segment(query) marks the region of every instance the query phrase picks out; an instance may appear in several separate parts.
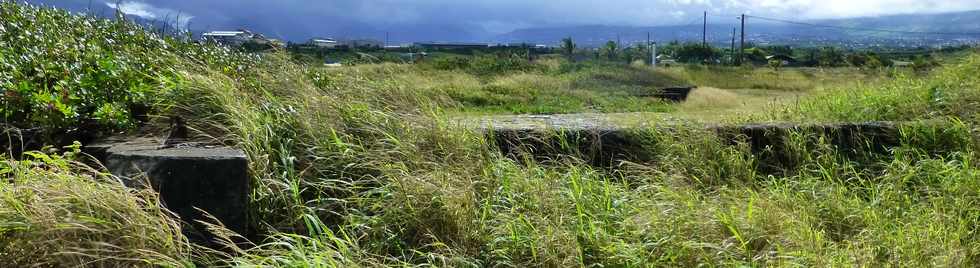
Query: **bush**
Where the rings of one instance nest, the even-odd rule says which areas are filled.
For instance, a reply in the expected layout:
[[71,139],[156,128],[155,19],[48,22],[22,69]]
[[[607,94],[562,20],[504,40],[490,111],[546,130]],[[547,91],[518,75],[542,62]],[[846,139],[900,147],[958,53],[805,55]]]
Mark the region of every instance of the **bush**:
[[222,47],[192,44],[173,36],[161,36],[121,17],[115,20],[75,15],[63,10],[36,7],[9,1],[0,1],[0,94],[0,100],[2,123],[22,128],[43,127],[49,136],[58,135],[70,129],[76,129],[85,122],[95,122],[81,130],[89,131],[129,129],[146,120],[147,114],[168,101],[170,94],[177,94],[178,66],[185,66],[180,70],[194,70],[194,66],[208,66],[232,75],[248,68],[251,58]]
[[434,68],[440,70],[464,70],[468,69],[471,65],[470,59],[465,57],[459,56],[450,56],[446,57],[438,57],[430,61],[429,64]]
[[[159,93],[167,91],[165,81],[174,79],[175,58],[168,53],[159,53],[170,49],[170,44],[161,37],[143,30],[133,23],[76,16],[64,11],[37,8],[4,1],[0,6],[0,64],[0,87],[5,97],[0,100],[4,109],[2,113],[4,122],[25,128],[41,126],[57,129],[68,128],[90,119],[98,121],[102,126],[114,129],[133,126],[145,106],[152,104]],[[78,25],[81,27],[66,27],[66,25]]]

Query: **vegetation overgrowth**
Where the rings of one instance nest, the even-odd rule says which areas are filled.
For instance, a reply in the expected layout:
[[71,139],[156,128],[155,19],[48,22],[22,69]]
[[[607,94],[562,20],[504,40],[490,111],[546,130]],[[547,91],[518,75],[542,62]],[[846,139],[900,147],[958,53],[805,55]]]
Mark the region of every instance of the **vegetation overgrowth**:
[[4,19],[0,25],[0,86],[4,91],[1,99],[3,123],[21,128],[42,127],[50,136],[77,135],[78,127],[84,125],[87,131],[111,131],[128,129],[148,120],[147,115],[153,113],[152,109],[166,106],[162,104],[174,91],[178,70],[190,68],[211,68],[231,75],[246,66],[251,56],[216,46],[203,46],[184,41],[182,36],[164,36],[145,30],[142,26],[120,19],[110,20],[89,16],[82,16],[60,11],[40,10],[10,1],[3,1],[0,16]]
[[[978,54],[923,77],[907,76],[885,84],[825,91],[798,104],[776,107],[757,116],[762,120],[942,120],[942,128],[928,122],[902,127],[902,147],[854,160],[819,138],[802,132],[785,141],[796,162],[777,175],[760,172],[756,156],[743,144],[732,144],[697,128],[641,130],[649,139],[646,149],[657,153],[649,163],[623,163],[615,169],[592,168],[573,156],[551,161],[516,160],[503,156],[486,138],[453,124],[449,110],[478,106],[454,95],[486,91],[496,86],[515,93],[537,83],[600,85],[629,74],[593,66],[565,73],[574,79],[548,82],[545,73],[563,68],[459,74],[458,70],[387,65],[323,69],[294,64],[290,55],[277,52],[254,55],[147,34],[129,24],[133,32],[98,29],[87,31],[37,31],[41,38],[53,40],[114,39],[94,42],[87,55],[104,58],[118,46],[141,47],[140,35],[164,45],[141,48],[142,53],[168,59],[153,67],[132,65],[133,73],[152,74],[143,90],[158,97],[146,102],[150,115],[182,114],[201,133],[247,151],[253,182],[251,225],[262,235],[253,245],[232,243],[234,234],[223,232],[228,252],[212,252],[192,245],[176,231],[176,220],[161,208],[152,192],[127,189],[113,177],[71,161],[73,155],[33,152],[23,160],[0,159],[0,264],[104,265],[349,267],[354,266],[626,266],[971,266],[980,262],[980,239],[975,228],[980,222],[980,168],[977,157]],[[116,26],[128,23],[80,17],[55,10],[3,2],[2,36],[25,34],[9,25],[72,25],[78,19]],[[116,94],[145,92],[128,87],[127,72],[105,72]],[[25,79],[2,69],[5,95]],[[0,44],[6,59],[11,48],[31,46],[10,37]],[[64,70],[40,68],[34,77],[61,75]],[[71,66],[85,62],[79,56],[56,61]],[[41,81],[26,88],[32,92],[48,92]],[[501,103],[532,103],[527,99],[513,99]],[[534,94],[552,94],[544,85]],[[92,65],[92,74],[109,67]]]
[[[355,80],[392,84],[426,97],[427,101],[450,112],[488,114],[546,114],[592,112],[661,112],[670,111],[670,105],[650,96],[662,87],[687,85],[684,81],[670,76],[649,71],[642,67],[616,66],[592,64],[577,64],[558,59],[528,63],[525,59],[516,68],[498,67],[471,67],[483,64],[495,65],[492,60],[476,60],[461,67],[447,64],[442,60],[416,65],[391,64],[358,66],[347,68],[313,68],[311,72],[316,85],[322,88],[348,84]],[[496,71],[468,71],[473,68],[483,70],[502,68]],[[459,58],[444,61],[466,61]]]

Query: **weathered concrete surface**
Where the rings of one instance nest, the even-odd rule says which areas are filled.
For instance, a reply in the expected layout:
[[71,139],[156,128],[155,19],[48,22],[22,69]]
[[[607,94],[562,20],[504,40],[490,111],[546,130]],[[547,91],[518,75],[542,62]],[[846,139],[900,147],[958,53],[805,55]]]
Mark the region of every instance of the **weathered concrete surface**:
[[652,94],[646,95],[649,97],[656,97],[665,100],[665,101],[680,102],[686,101],[692,90],[696,89],[696,87],[670,87],[664,88],[658,90]]
[[606,127],[582,128],[569,128],[542,129],[524,128],[492,128],[483,130],[505,155],[517,158],[529,156],[539,160],[551,160],[565,156],[574,156],[597,166],[609,166],[620,160],[639,161],[648,160],[650,155],[641,145],[643,139],[626,129]]
[[248,235],[247,224],[248,206],[250,193],[247,158],[243,151],[228,147],[189,143],[167,148],[160,148],[161,141],[157,139],[139,138],[127,141],[110,140],[85,147],[85,151],[99,159],[111,173],[126,179],[127,184],[134,187],[145,187],[145,182],[149,182],[149,186],[158,191],[165,206],[191,225],[184,230],[192,239],[205,240],[209,237],[201,224],[195,221],[207,220],[201,210],[213,216],[230,229],[244,235]]
[[675,120],[663,120],[661,124],[626,127],[619,127],[607,120],[592,116],[566,115],[546,116],[520,116],[498,117],[470,122],[470,126],[486,133],[504,153],[516,158],[533,157],[539,160],[548,160],[570,155],[583,159],[592,164],[602,166],[610,166],[622,161],[644,162],[656,158],[656,153],[651,150],[651,143],[663,142],[652,136],[676,130],[680,128],[700,130],[696,135],[715,135],[723,142],[731,144],[746,144],[757,159],[762,171],[775,171],[784,166],[793,166],[797,160],[791,148],[785,148],[791,139],[802,139],[806,143],[815,143],[821,140],[843,155],[858,157],[870,153],[885,153],[887,149],[900,145],[900,124],[889,122],[836,123],[828,124],[795,124],[783,123],[736,125],[696,125]]
[[715,126],[710,126],[709,129],[718,134],[719,138],[732,144],[741,143],[746,144],[757,159],[760,171],[769,173],[779,171],[786,167],[796,166],[800,160],[796,157],[799,152],[795,152],[796,148],[787,148],[793,139],[809,146],[815,146],[819,142],[830,145],[839,155],[853,159],[864,157],[870,154],[880,154],[887,153],[888,149],[896,147],[901,145],[900,132],[901,123],[891,122],[873,121],[871,122],[812,124],[797,124],[781,123]]

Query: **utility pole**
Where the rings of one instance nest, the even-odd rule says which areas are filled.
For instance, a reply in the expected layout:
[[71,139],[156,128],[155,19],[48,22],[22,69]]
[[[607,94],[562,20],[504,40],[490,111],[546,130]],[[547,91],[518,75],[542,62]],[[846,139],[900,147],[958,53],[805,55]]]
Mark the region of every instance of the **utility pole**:
[[651,57],[651,58],[652,65],[655,69],[657,64],[657,57],[656,59],[657,52],[656,54],[657,48],[657,43],[655,42],[654,41],[651,45],[652,56]]
[[736,27],[733,27],[733,29],[731,37],[731,44],[730,55],[731,63],[734,65],[736,61],[735,56],[735,45],[736,31]]
[[[652,55],[652,51],[651,40],[650,32],[647,32],[647,36],[646,47],[648,51],[649,54]],[[652,59],[651,61],[651,65],[655,65],[655,63]]]
[[707,19],[707,13],[708,12],[704,11],[703,29],[703,33],[702,38],[703,36],[702,46],[707,47],[706,35]]
[[741,38],[739,50],[739,57],[738,64],[741,65],[744,59],[745,34],[745,27],[746,15],[742,13],[741,20]]

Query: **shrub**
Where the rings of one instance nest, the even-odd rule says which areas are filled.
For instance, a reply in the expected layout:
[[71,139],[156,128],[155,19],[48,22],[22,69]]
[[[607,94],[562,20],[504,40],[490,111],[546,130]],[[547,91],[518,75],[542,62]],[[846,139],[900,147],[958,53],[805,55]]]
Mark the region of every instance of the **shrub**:
[[2,113],[4,122],[25,128],[41,126],[57,129],[67,128],[89,119],[97,121],[106,128],[131,127],[142,108],[153,103],[158,93],[166,91],[163,81],[174,77],[173,68],[175,58],[167,52],[170,45],[164,38],[143,30],[138,25],[120,20],[108,20],[72,15],[65,11],[38,8],[5,1],[0,4],[0,71],[0,86],[5,97],[1,101],[4,109]]
[[246,79],[237,74],[249,68],[253,58],[222,47],[185,42],[181,37],[159,35],[121,17],[112,20],[76,15],[62,10],[36,7],[11,1],[0,1],[0,100],[2,123],[22,128],[43,127],[50,137],[78,127],[84,122],[95,122],[81,130],[96,132],[103,130],[127,130],[146,120],[147,114],[169,102],[170,96],[180,90],[175,82],[179,80],[178,70],[195,70],[206,65],[236,78]]
[[470,59],[460,56],[449,56],[447,57],[438,57],[430,61],[429,64],[433,66],[435,69],[442,70],[464,70],[470,68]]

